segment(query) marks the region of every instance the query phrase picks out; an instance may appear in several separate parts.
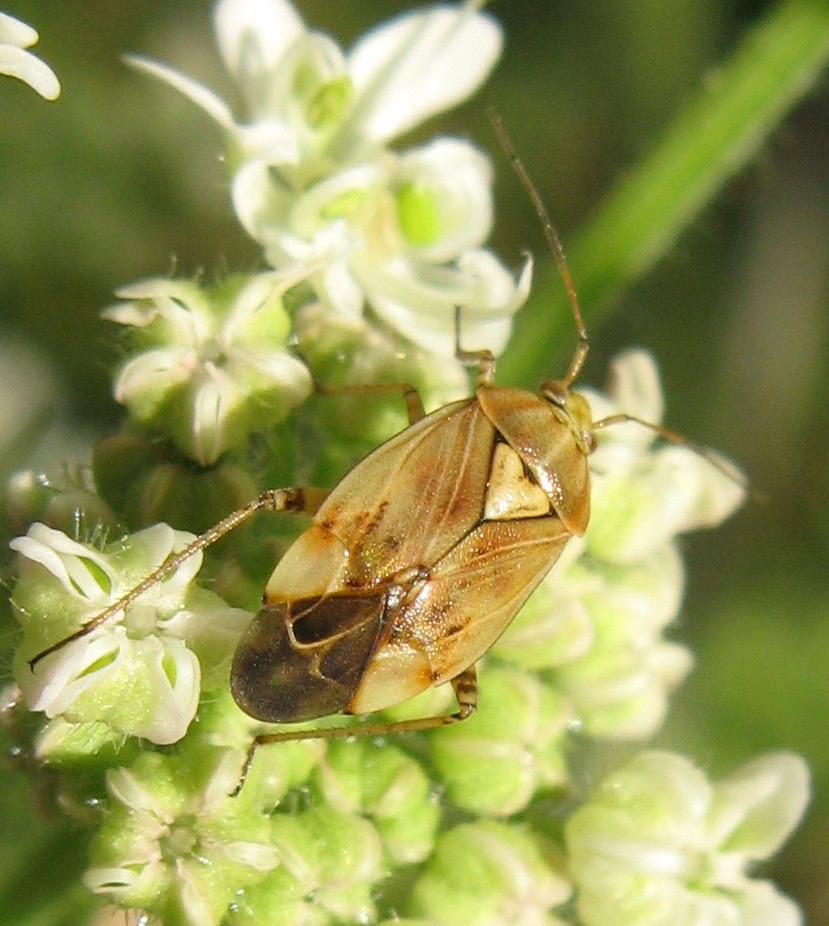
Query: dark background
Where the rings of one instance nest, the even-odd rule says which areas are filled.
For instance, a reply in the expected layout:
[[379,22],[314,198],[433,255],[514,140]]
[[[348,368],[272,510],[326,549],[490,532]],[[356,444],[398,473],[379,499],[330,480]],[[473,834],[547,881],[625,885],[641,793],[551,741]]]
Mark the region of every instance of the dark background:
[[[593,349],[582,380],[602,384],[608,358],[621,347],[644,344],[654,352],[663,370],[670,427],[739,460],[760,495],[721,530],[687,538],[688,594],[677,635],[697,653],[697,669],[678,695],[660,743],[686,751],[715,777],[764,750],[785,748],[803,753],[812,765],[816,791],[810,816],[769,871],[783,889],[801,902],[811,924],[829,924],[829,820],[827,735],[829,622],[827,555],[829,388],[829,96],[824,82],[786,119],[759,154],[678,239],[668,255],[620,299],[593,333]],[[7,413],[22,422],[28,402],[48,416],[58,436],[34,450],[37,465],[56,469],[85,454],[90,437],[111,429],[120,414],[109,396],[110,370],[115,358],[113,333],[97,316],[117,286],[152,274],[258,268],[258,250],[239,229],[228,206],[218,134],[206,116],[171,91],[126,69],[118,56],[132,50],[169,63],[234,99],[213,44],[209,3],[190,0],[88,0],[83,3],[6,0],[2,9],[35,25],[42,35],[36,50],[60,76],[64,91],[57,104],[42,103],[26,87],[4,80],[0,94],[0,347],[36,349],[39,364],[14,367],[0,386]],[[592,3],[507,0],[489,5],[506,29],[505,57],[484,90],[460,111],[426,125],[414,141],[442,131],[467,135],[491,151],[498,171],[498,220],[492,246],[515,265],[524,247],[537,254],[536,303],[560,285],[546,256],[539,223],[496,145],[483,110],[489,103],[498,108],[566,243],[602,199],[649,148],[697,86],[709,77],[770,4],[713,0],[596,0]],[[396,0],[298,3],[309,24],[330,31],[346,46],[369,25],[406,8]],[[506,379],[529,387],[563,370],[573,344],[556,340],[542,369],[508,353],[501,369]],[[32,458],[31,433],[18,434],[12,419],[0,456],[4,473]],[[27,842],[17,834],[0,858],[21,858]]]

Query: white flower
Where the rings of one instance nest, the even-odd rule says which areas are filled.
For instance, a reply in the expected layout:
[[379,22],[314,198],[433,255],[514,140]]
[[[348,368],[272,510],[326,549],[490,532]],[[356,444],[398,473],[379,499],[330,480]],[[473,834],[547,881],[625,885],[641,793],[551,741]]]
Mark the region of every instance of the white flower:
[[809,773],[801,757],[786,752],[763,755],[713,786],[686,758],[661,751],[641,754],[607,778],[567,823],[566,832],[570,870],[577,887],[577,907],[583,926],[652,926],[657,923],[696,924],[703,926],[800,926],[800,909],[767,881],[751,879],[749,872],[754,863],[767,860],[789,836],[802,815],[809,798]]
[[[612,425],[599,431],[598,447],[590,459],[593,486],[591,522],[585,539],[590,554],[611,562],[628,563],[641,559],[682,533],[719,524],[742,504],[746,496],[743,477],[729,462],[716,457],[707,458],[689,445],[659,441],[654,431],[635,422]],[[662,424],[663,402],[658,372],[652,355],[638,348],[621,353],[611,365],[611,381],[607,397],[591,390],[584,390],[595,420],[619,414],[628,414],[655,425]],[[716,458],[722,469],[712,463]]]
[[216,6],[215,23],[223,59],[243,91],[251,121],[241,126],[213,92],[170,69],[141,58],[130,59],[133,64],[174,86],[207,111],[227,133],[234,208],[245,230],[262,245],[267,261],[276,268],[306,267],[318,298],[340,313],[356,319],[368,307],[391,328],[430,352],[452,357],[455,350],[455,309],[460,306],[466,347],[501,353],[511,330],[511,318],[529,294],[530,262],[516,280],[491,253],[481,247],[492,227],[491,166],[483,154],[463,140],[443,138],[399,155],[384,146],[423,120],[467,98],[487,75],[501,51],[501,29],[471,4],[408,13],[370,31],[346,56],[329,38],[307,30],[292,7],[284,1],[223,0]]
[[311,377],[305,365],[286,351],[291,326],[282,304],[283,293],[298,281],[295,274],[262,273],[240,284],[231,281],[214,292],[204,292],[194,283],[153,278],[122,288],[116,294],[128,301],[103,311],[104,318],[132,327],[140,350],[122,365],[115,382],[115,396],[139,420],[168,433],[180,449],[203,466],[213,464],[224,451],[244,442],[251,432],[263,430],[281,420],[311,392]]
[[16,656],[15,675],[30,709],[73,722],[104,721],[117,731],[163,744],[179,741],[196,713],[203,670],[226,661],[251,615],[229,607],[209,591],[188,588],[201,565],[201,554],[192,556],[174,574],[151,588],[123,613],[43,658],[32,670],[26,661],[107,608],[193,537],[161,523],[131,536],[128,543],[106,553],[37,522],[9,545],[20,555],[19,576],[13,599],[26,636]]
[[83,879],[88,888],[122,907],[151,910],[159,922],[204,926],[221,922],[233,898],[279,864],[278,852],[270,843],[269,820],[243,801],[227,796],[238,781],[239,757],[234,752],[207,750],[168,757],[147,751],[132,766],[108,771],[109,810],[106,820],[89,847],[92,864]]
[[56,99],[60,93],[60,85],[57,78],[51,69],[34,55],[24,50],[36,44],[39,37],[37,31],[19,20],[7,14],[0,13],[0,74],[14,77],[23,81],[44,98],[50,100]]
[[219,46],[225,65],[239,86],[247,107],[247,122],[236,122],[228,105],[207,88],[172,69],[135,55],[127,59],[134,65],[174,86],[207,112],[226,131],[235,148],[239,162],[262,157],[272,165],[295,170],[294,185],[301,186],[331,171],[330,165],[354,164],[371,157],[393,139],[430,117],[462,102],[475,92],[499,58],[502,43],[501,30],[493,19],[476,11],[477,4],[409,12],[376,27],[359,40],[347,55],[327,36],[307,30],[293,6],[285,0],[219,0],[213,17]]
[[239,171],[232,186],[236,212],[247,231],[264,246],[266,258],[274,267],[322,265],[324,269],[310,278],[318,295],[328,305],[348,317],[360,317],[367,301],[376,315],[409,340],[434,353],[452,357],[455,351],[455,308],[460,306],[464,345],[476,350],[486,348],[500,355],[511,333],[512,316],[528,297],[532,263],[527,260],[517,282],[491,252],[478,246],[489,234],[492,222],[491,168],[487,159],[469,144],[444,137],[398,156],[389,151],[373,162],[345,169],[299,192],[275,182],[271,168],[263,160],[251,161]]

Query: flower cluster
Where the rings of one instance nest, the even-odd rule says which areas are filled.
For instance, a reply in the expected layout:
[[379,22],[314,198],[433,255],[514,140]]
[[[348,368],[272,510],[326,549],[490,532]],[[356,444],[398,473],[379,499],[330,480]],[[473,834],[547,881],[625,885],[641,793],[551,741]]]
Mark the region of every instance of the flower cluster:
[[788,899],[779,894],[770,882],[749,878],[750,865],[768,858],[792,830],[805,809],[809,791],[808,772],[802,759],[790,753],[771,753],[754,760],[713,785],[684,757],[662,752],[644,752],[603,780],[590,799],[571,816],[565,829],[570,869],[576,884],[578,913],[584,922],[616,926],[650,923],[762,923],[795,926],[801,922],[799,909]]
[[224,131],[234,210],[243,227],[262,247],[265,258],[275,269],[305,270],[315,295],[325,308],[354,321],[367,316],[408,341],[450,360],[454,357],[454,318],[457,307],[462,311],[464,334],[470,343],[499,355],[509,337],[512,316],[529,294],[529,261],[517,281],[483,245],[492,227],[491,167],[485,155],[462,139],[441,137],[421,147],[397,153],[388,144],[432,116],[468,98],[488,74],[500,54],[501,33],[496,23],[470,4],[408,13],[370,31],[345,54],[328,36],[309,30],[286,0],[221,0],[214,9],[217,38],[224,63],[238,84],[246,109],[244,121],[235,120],[229,107],[210,90],[164,65],[133,55],[132,65],[172,85],[204,109]]
[[[177,88],[209,114],[223,131],[232,202],[242,228],[260,244],[269,269],[220,281],[149,279],[124,287],[103,315],[123,332],[124,354],[113,389],[130,416],[123,432],[96,447],[90,480],[64,493],[18,475],[8,491],[34,524],[12,543],[18,573],[12,599],[22,633],[13,668],[21,699],[47,719],[25,748],[59,772],[61,806],[105,808],[94,820],[85,885],[117,908],[138,911],[168,926],[382,924],[560,926],[642,926],[672,921],[727,926],[798,922],[796,906],[750,870],[775,852],[794,828],[809,798],[808,774],[801,760],[785,752],[759,758],[714,785],[683,756],[647,751],[622,761],[591,791],[582,787],[591,748],[645,742],[662,726],[670,695],[692,667],[689,650],[667,637],[683,596],[678,535],[722,522],[743,502],[744,488],[725,462],[657,437],[663,397],[654,360],[641,350],[617,357],[608,394],[585,390],[599,441],[590,461],[592,518],[584,538],[571,538],[556,567],[482,662],[479,712],[462,724],[399,737],[290,741],[248,751],[254,736],[280,730],[245,716],[230,697],[231,656],[253,615],[269,572],[299,528],[253,522],[223,539],[220,550],[158,520],[160,511],[194,531],[273,486],[330,485],[362,444],[393,432],[402,414],[374,395],[314,398],[314,384],[412,383],[430,405],[449,401],[467,384],[456,342],[459,317],[465,346],[500,354],[531,281],[529,260],[515,278],[485,246],[493,220],[490,164],[469,142],[443,137],[402,152],[390,144],[420,122],[471,96],[501,53],[501,30],[474,2],[405,14],[372,30],[345,54],[329,37],[309,30],[287,0],[218,0],[214,15],[220,52],[245,101],[242,119],[207,88],[165,66],[132,56],[131,64]],[[451,689],[445,685],[382,713],[391,721],[453,711]],[[80,505],[97,524],[85,542]],[[125,602],[123,596],[153,574],[154,580]],[[172,570],[163,566],[184,549],[190,553]]]
[[122,288],[117,294],[125,301],[106,310],[103,317],[128,327],[133,337],[132,353],[115,378],[114,397],[125,405],[135,420],[165,430],[181,452],[203,466],[215,463],[224,452],[244,442],[249,434],[279,422],[311,393],[311,376],[303,363],[287,351],[286,342],[290,334],[290,321],[282,302],[283,295],[296,281],[295,273],[263,273],[245,280],[228,280],[214,293],[206,293],[192,282],[161,279],[149,280]]

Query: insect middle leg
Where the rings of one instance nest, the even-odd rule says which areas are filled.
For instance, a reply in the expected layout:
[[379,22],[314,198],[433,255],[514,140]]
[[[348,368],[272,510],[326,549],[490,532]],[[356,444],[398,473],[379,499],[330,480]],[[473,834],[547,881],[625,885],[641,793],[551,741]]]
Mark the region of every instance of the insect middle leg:
[[123,611],[144,593],[173,573],[189,558],[208,547],[244,523],[260,510],[314,514],[328,495],[330,490],[315,488],[270,489],[228,515],[170,558],[133,588],[103,611],[85,623],[73,633],[37,654],[28,662],[32,669],[45,657],[89,633]]
[[450,714],[396,721],[378,722],[341,727],[325,727],[318,729],[285,730],[256,736],[249,747],[237,785],[231,795],[237,795],[243,786],[256,751],[261,746],[285,741],[319,739],[346,739],[358,736],[383,736],[431,729],[465,720],[477,710],[477,673],[473,664],[450,681],[458,704],[458,710]]
[[409,384],[402,382],[394,382],[392,383],[377,383],[342,385],[330,385],[315,383],[315,388],[318,393],[329,396],[356,395],[376,395],[397,392],[401,394],[405,404],[410,425],[415,423],[425,417],[425,411],[421,397],[417,389]]

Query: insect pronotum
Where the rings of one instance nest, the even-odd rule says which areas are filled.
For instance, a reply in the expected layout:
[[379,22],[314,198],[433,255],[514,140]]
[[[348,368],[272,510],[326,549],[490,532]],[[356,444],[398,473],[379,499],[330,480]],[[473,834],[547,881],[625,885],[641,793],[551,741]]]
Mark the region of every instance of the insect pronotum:
[[[283,488],[270,490],[227,516],[101,613],[30,661],[33,669],[41,659],[114,617],[184,562],[262,510],[306,512],[314,522],[290,547],[267,581],[262,606],[238,644],[231,668],[230,687],[238,707],[257,720],[281,723],[308,721],[339,713],[368,714],[398,704],[435,685],[451,682],[459,707],[454,713],[401,721],[263,733],[251,744],[245,772],[258,745],[284,740],[382,734],[431,728],[467,718],[477,707],[476,662],[489,650],[554,563],[571,536],[584,534],[589,518],[590,485],[587,458],[595,445],[594,430],[614,422],[639,420],[622,414],[593,423],[586,399],[569,390],[586,360],[588,337],[560,242],[538,194],[506,136],[498,118],[491,114],[496,133],[543,223],[544,232],[563,279],[579,340],[564,378],[543,382],[538,394],[494,385],[495,359],[488,351],[462,351],[458,314],[456,355],[478,369],[475,394],[426,415],[417,391],[404,384],[359,387],[362,392],[399,391],[405,400],[411,425],[360,461],[333,489]],[[671,432],[640,421],[670,440],[682,440]]]

